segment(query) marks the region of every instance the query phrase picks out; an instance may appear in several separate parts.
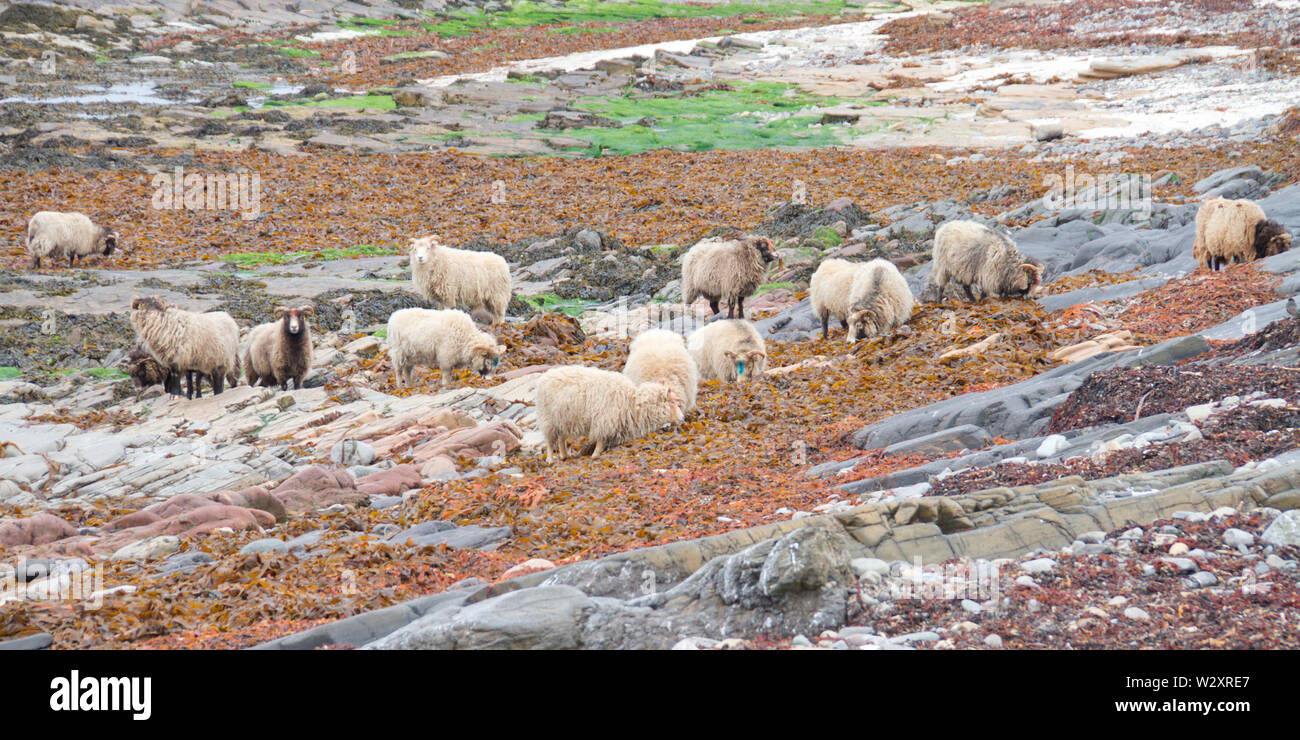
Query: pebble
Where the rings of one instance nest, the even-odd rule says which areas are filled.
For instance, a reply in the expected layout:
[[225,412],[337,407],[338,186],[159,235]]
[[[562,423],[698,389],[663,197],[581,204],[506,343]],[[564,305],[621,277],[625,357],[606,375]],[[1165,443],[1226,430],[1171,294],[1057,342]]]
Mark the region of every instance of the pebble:
[[812,642],[804,635],[800,634],[793,638],[791,642],[791,646],[796,647],[813,647]]
[[1149,621],[1150,619],[1149,614],[1143,609],[1136,607],[1128,607],[1123,613],[1126,618],[1136,621]]
[[1030,575],[1020,575],[1015,580],[1015,584],[1028,587],[1033,587],[1038,586],[1036,582]]
[[1080,534],[1078,539],[1083,542],[1089,544],[1099,544],[1105,541],[1105,532],[1094,530]]
[[244,555],[263,552],[289,552],[288,544],[278,538],[264,538],[247,543],[239,551],[239,555]]
[[890,567],[887,562],[876,558],[857,558],[850,561],[849,566],[860,578],[867,574],[876,574],[881,576],[888,575]]
[[1198,571],[1198,567],[1195,561],[1189,558],[1169,557],[1164,557],[1159,560],[1174,566],[1180,573],[1186,573]]
[[1254,535],[1237,528],[1229,528],[1223,534],[1224,541],[1229,547],[1240,548],[1248,547],[1254,544],[1255,540]]
[[1029,573],[1044,573],[1055,569],[1055,562],[1049,558],[1039,558],[1033,560],[1027,561],[1020,564],[1020,568]]
[[983,641],[985,645],[990,648],[997,649],[1001,648],[1003,645],[1003,640],[998,634],[990,634],[985,637]]
[[1199,588],[1208,587],[1216,584],[1219,580],[1212,574],[1205,571],[1199,571],[1184,579],[1184,583],[1191,588]]
[[961,602],[962,609],[968,613],[977,614],[981,613],[983,609],[979,603],[969,599],[963,599]]
[[1118,595],[1113,597],[1107,601],[1107,605],[1117,607],[1127,603],[1128,599],[1123,596]]
[[1169,549],[1169,555],[1173,556],[1177,556],[1185,554],[1191,549],[1183,542],[1175,542]]

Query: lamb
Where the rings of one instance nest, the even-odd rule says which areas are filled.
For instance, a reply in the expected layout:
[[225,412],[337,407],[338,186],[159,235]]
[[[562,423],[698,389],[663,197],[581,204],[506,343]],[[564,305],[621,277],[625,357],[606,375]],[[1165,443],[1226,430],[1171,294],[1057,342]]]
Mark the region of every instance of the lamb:
[[174,384],[168,391],[179,395],[179,375],[184,372],[187,378],[187,398],[201,397],[202,376],[209,376],[215,394],[221,393],[228,378],[237,379],[239,374],[238,345],[238,328],[231,316],[224,312],[194,313],[170,306],[160,297],[135,297],[132,303],[131,322],[139,340],[148,352],[173,378]]
[[752,324],[744,319],[715,321],[695,331],[689,338],[688,349],[696,363],[702,380],[716,379],[728,382],[739,380],[751,380],[762,374],[766,364],[767,355],[764,341]]
[[467,367],[481,376],[487,376],[497,368],[506,350],[492,335],[478,330],[468,314],[457,310],[436,310],[409,308],[393,312],[387,324],[387,337],[389,354],[398,386],[411,385],[414,368],[418,365],[437,366],[441,374],[441,387],[448,388],[453,369]]
[[547,370],[538,381],[535,400],[538,425],[545,437],[547,463],[552,462],[557,446],[562,459],[569,455],[568,441],[585,437],[596,443],[592,457],[598,457],[605,449],[646,435],[660,429],[681,423],[684,417],[677,392],[662,383],[649,382],[637,384],[623,374],[582,366],[565,366]]
[[29,220],[26,235],[26,246],[34,269],[40,269],[42,257],[53,259],[66,256],[71,268],[79,256],[83,259],[97,252],[108,257],[117,246],[118,236],[111,228],[95,225],[88,216],[77,212],[40,211]]
[[720,313],[719,302],[725,300],[728,304],[728,319],[735,319],[737,313],[744,319],[743,301],[757,290],[766,272],[766,265],[775,259],[770,239],[757,236],[748,236],[737,239],[729,240],[706,239],[694,245],[682,260],[682,291],[685,304],[689,305],[702,296],[707,299],[713,314]]
[[822,322],[823,339],[828,338],[829,321],[832,317],[838,320],[844,329],[848,329],[848,317],[850,313],[849,301],[855,275],[861,265],[841,259],[832,258],[823,260],[814,273],[810,281],[810,299],[813,312]]
[[888,260],[874,259],[858,268],[855,273],[848,299],[850,313],[847,322],[846,340],[850,343],[882,334],[906,323],[911,317],[914,306],[914,300],[909,287],[896,266]]
[[288,390],[289,381],[293,380],[294,390],[300,389],[304,377],[311,368],[313,360],[313,342],[307,316],[314,316],[314,306],[304,305],[298,308],[278,307],[274,310],[279,320],[257,326],[249,334],[244,364],[250,386],[278,384],[282,390]]
[[683,413],[688,413],[695,409],[699,373],[696,362],[687,351],[684,340],[677,334],[670,331],[656,329],[643,332],[634,339],[629,348],[629,356],[622,373],[635,383],[658,382],[673,389],[681,400]]
[[410,251],[410,259],[415,287],[423,297],[443,308],[485,309],[491,317],[491,324],[502,321],[511,298],[511,285],[508,265],[502,257],[493,253],[454,249],[441,245],[435,235],[412,240]]
[[1293,238],[1277,221],[1266,218],[1264,212],[1256,203],[1246,200],[1230,200],[1215,196],[1205,201],[1198,210],[1196,218],[1196,234],[1192,252],[1200,266],[1217,271],[1225,264],[1250,262],[1287,251]]
[[1042,266],[1019,252],[1011,238],[974,221],[951,221],[941,226],[934,235],[933,268],[930,279],[931,287],[942,300],[949,291],[955,293],[963,300],[973,301],[983,297],[1024,297],[1039,292],[1042,279]]

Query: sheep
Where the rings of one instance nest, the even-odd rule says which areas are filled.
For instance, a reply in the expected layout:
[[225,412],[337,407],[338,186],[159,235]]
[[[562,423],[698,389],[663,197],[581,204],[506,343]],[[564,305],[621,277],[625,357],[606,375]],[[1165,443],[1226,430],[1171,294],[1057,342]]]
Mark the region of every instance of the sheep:
[[109,256],[117,246],[118,234],[108,227],[96,226],[88,216],[77,212],[40,211],[29,220],[26,235],[26,246],[34,269],[40,269],[42,258],[48,257],[52,260],[66,255],[70,268],[78,257],[85,258],[97,252]]
[[974,221],[951,221],[942,225],[934,236],[933,267],[929,282],[941,300],[947,292],[955,292],[963,300],[973,301],[983,297],[1025,297],[1039,292],[1042,279],[1042,266],[1019,252],[1011,238]]
[[452,369],[467,367],[481,376],[487,376],[497,368],[506,350],[492,335],[478,330],[469,315],[459,310],[436,310],[409,308],[393,312],[387,324],[388,349],[397,386],[410,385],[415,365],[437,366],[441,374],[441,388],[449,387]]
[[914,300],[909,287],[896,266],[888,260],[874,259],[858,268],[855,273],[848,299],[850,313],[847,322],[846,341],[850,343],[882,334],[907,322],[911,317],[914,306]]
[[676,390],[660,383],[650,382],[637,384],[622,374],[588,367],[564,366],[547,370],[538,381],[535,400],[538,425],[544,436],[547,463],[552,463],[557,446],[562,460],[569,455],[568,441],[585,437],[596,443],[591,457],[598,457],[605,449],[646,435],[660,429],[681,423],[684,417]]
[[682,290],[684,302],[688,306],[701,296],[707,299],[714,315],[720,313],[719,302],[725,300],[728,304],[728,319],[735,319],[737,313],[744,319],[743,300],[753,294],[761,283],[766,271],[766,265],[775,259],[770,239],[757,236],[747,236],[738,239],[728,240],[707,239],[694,245],[682,260]]
[[689,413],[695,408],[699,373],[696,362],[688,352],[681,336],[670,331],[655,329],[640,333],[630,345],[628,358],[622,373],[635,383],[657,382],[672,388],[681,400],[683,413]]
[[154,385],[163,385],[169,392],[174,387],[173,376],[160,364],[149,353],[142,344],[137,343],[129,351],[121,363],[127,373],[141,389],[149,388]]
[[1196,234],[1192,252],[1199,265],[1217,271],[1227,263],[1246,263],[1284,252],[1291,246],[1292,236],[1277,221],[1267,219],[1263,211],[1256,203],[1246,200],[1230,200],[1215,196],[1205,201],[1198,210],[1196,218]]
[[187,398],[201,397],[202,376],[207,375],[212,383],[214,394],[221,394],[227,379],[237,379],[240,367],[238,357],[238,328],[231,316],[224,312],[194,313],[170,306],[161,297],[145,296],[132,299],[131,323],[140,342],[148,352],[173,378],[174,384],[168,391],[179,395],[179,375],[184,371],[187,379]]
[[699,369],[700,379],[705,380],[717,379],[728,382],[739,380],[752,380],[763,373],[766,363],[767,355],[764,341],[752,324],[744,319],[715,321],[693,332],[688,341],[688,349]]
[[508,265],[502,257],[493,253],[454,249],[440,244],[435,235],[412,240],[410,251],[410,259],[415,287],[422,296],[442,308],[454,309],[463,307],[468,310],[485,309],[491,318],[491,323],[498,323],[503,319],[511,297],[511,285]]
[[823,260],[814,273],[810,281],[810,299],[813,312],[822,322],[823,339],[828,338],[829,320],[833,317],[839,321],[843,328],[848,329],[849,300],[855,276],[860,265],[842,259],[832,258]]
[[300,389],[304,377],[311,368],[313,361],[313,342],[307,316],[314,316],[314,306],[304,305],[298,308],[277,307],[274,312],[279,320],[258,325],[249,334],[244,364],[250,386],[278,384],[282,390],[288,390],[289,381],[293,380],[294,390]]

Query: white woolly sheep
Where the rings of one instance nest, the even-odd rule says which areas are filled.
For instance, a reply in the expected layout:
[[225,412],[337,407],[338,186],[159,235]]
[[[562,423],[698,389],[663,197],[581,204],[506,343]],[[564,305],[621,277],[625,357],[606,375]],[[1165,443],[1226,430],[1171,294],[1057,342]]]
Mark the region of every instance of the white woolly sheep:
[[849,316],[847,322],[846,340],[850,343],[882,334],[906,323],[911,317],[914,306],[914,300],[909,287],[898,269],[892,262],[882,259],[875,259],[857,268],[849,296]]
[[139,341],[149,353],[172,377],[172,387],[167,391],[178,395],[180,374],[185,373],[187,381],[187,398],[201,397],[202,376],[208,376],[215,394],[220,394],[227,379],[237,382],[240,367],[238,357],[238,328],[231,316],[224,312],[195,313],[168,305],[161,297],[149,296],[132,299],[131,322]]
[[829,322],[831,318],[837,319],[843,328],[848,329],[848,317],[850,313],[850,294],[857,271],[861,265],[841,259],[833,258],[823,260],[810,279],[810,299],[813,312],[822,322],[823,339],[828,338]]
[[1001,298],[1026,296],[1038,292],[1042,279],[1042,266],[1019,252],[1011,238],[974,221],[949,221],[936,230],[933,252],[933,267],[930,279],[931,287],[941,301],[951,292],[963,300],[973,301],[983,297]]
[[250,331],[244,364],[250,385],[279,385],[282,390],[287,390],[291,379],[295,390],[301,388],[303,378],[311,370],[313,359],[313,343],[310,327],[306,317],[314,315],[314,306],[304,305],[298,308],[276,307],[275,312],[279,320],[259,325]]
[[491,323],[501,322],[511,299],[511,285],[508,265],[502,257],[493,253],[454,249],[440,244],[435,235],[412,240],[410,258],[414,285],[423,297],[442,308],[451,309],[463,308],[468,311],[483,308],[491,315]]
[[673,389],[681,400],[683,413],[688,413],[695,409],[698,386],[699,372],[695,361],[688,352],[682,337],[671,331],[656,329],[643,332],[632,341],[623,374],[635,383],[658,382]]
[[107,256],[116,248],[118,237],[115,231],[106,227],[95,225],[88,216],[77,212],[40,211],[29,220],[26,234],[27,250],[34,268],[40,268],[42,258],[54,259],[66,256],[71,268],[78,257],[84,258],[97,253]]
[[413,371],[417,365],[440,368],[442,388],[448,388],[454,369],[467,367],[482,376],[490,375],[498,366],[506,350],[493,336],[477,329],[469,315],[459,310],[436,310],[409,308],[394,312],[387,322],[387,337],[389,357],[393,365],[395,380],[399,386],[411,384]]
[[694,245],[682,259],[682,293],[685,304],[689,305],[702,296],[706,298],[714,315],[720,312],[719,301],[726,301],[728,305],[728,318],[744,317],[743,300],[755,292],[763,280],[767,264],[773,261],[772,243],[769,239],[757,236],[747,236],[738,239],[726,240],[707,239]]
[[688,340],[688,350],[696,362],[702,380],[716,379],[728,382],[754,379],[764,371],[767,359],[765,342],[751,323],[740,319],[715,321],[693,332]]
[[1246,200],[1231,200],[1213,196],[1201,205],[1196,215],[1196,234],[1192,252],[1200,266],[1216,270],[1229,263],[1246,263],[1284,252],[1291,246],[1292,235],[1275,220],[1267,219],[1264,212],[1256,203]]
[[662,384],[653,382],[637,384],[622,374],[588,367],[566,366],[547,370],[538,381],[535,399],[538,424],[545,438],[547,463],[552,462],[554,452],[558,447],[562,459],[569,454],[568,442],[584,437],[596,443],[592,458],[599,456],[603,450],[682,422],[684,417],[676,391]]

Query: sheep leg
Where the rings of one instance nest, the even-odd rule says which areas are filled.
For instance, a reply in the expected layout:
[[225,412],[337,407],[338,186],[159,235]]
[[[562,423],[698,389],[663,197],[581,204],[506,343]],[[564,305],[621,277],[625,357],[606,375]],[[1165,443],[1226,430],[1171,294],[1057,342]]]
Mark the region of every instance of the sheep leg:
[[744,297],[740,295],[737,299],[737,308],[739,313],[742,320],[745,318],[744,305]]
[[823,332],[823,339],[828,339],[829,315],[829,311],[823,311],[820,315]]
[[211,376],[211,381],[213,388],[213,394],[218,395],[223,392],[224,386],[225,375],[224,371],[218,371]]
[[41,257],[33,257],[32,259],[33,265],[33,269],[39,269],[41,265]]
[[592,459],[599,457],[604,449],[604,439],[598,439],[595,444],[595,448],[592,454]]
[[709,299],[709,305],[713,315],[720,313],[719,301],[716,299]]
[[72,268],[74,266],[76,257],[77,256],[75,253],[71,253],[68,257],[69,264],[69,268]]

